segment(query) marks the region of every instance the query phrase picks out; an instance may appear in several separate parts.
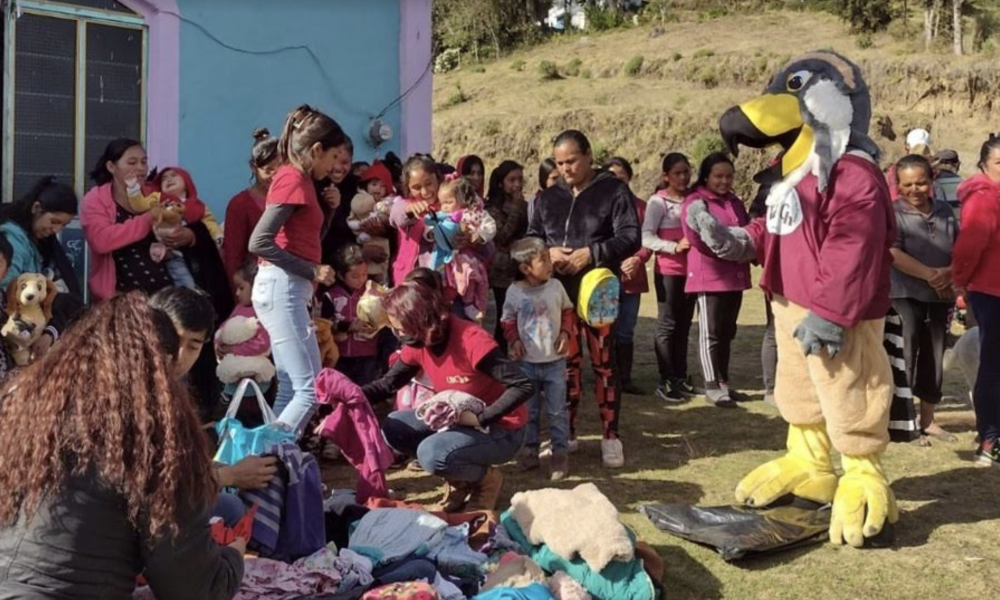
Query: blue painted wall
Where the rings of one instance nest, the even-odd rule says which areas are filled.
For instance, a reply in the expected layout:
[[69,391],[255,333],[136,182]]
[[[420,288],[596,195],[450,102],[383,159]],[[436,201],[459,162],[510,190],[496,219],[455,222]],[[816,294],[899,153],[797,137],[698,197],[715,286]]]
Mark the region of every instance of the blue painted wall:
[[189,22],[181,25],[179,165],[191,171],[201,196],[222,221],[228,200],[248,185],[250,173],[247,162],[253,141],[250,133],[257,127],[266,126],[277,137],[288,111],[306,102],[334,116],[355,142],[355,160],[369,160],[390,150],[399,153],[400,109],[396,106],[384,117],[395,132],[394,139],[375,150],[367,141],[368,120],[400,95],[399,38],[400,0],[177,0],[182,16],[199,24],[225,43],[245,50],[268,51],[290,46],[308,45],[319,59],[319,66],[302,50],[286,50],[275,54],[252,55],[224,48]]

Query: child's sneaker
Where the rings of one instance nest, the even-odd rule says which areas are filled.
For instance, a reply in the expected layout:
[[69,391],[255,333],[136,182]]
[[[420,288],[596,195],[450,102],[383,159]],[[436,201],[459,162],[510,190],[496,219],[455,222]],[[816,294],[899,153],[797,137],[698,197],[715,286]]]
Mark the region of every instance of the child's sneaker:
[[981,443],[977,449],[973,461],[976,466],[985,467],[991,467],[1000,469],[1000,443],[994,441]]
[[564,479],[569,475],[568,453],[563,451],[553,453],[550,464],[550,481],[559,481]]
[[540,462],[538,450],[525,447],[518,453],[517,462],[518,468],[522,471],[526,472],[540,468]]

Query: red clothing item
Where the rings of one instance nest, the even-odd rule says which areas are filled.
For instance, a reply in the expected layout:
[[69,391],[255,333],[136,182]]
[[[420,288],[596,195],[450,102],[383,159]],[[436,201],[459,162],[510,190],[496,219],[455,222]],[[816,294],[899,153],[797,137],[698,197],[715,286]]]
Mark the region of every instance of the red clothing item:
[[764,268],[760,284],[767,293],[780,295],[830,321],[849,329],[861,321],[884,318],[891,303],[889,296],[892,259],[889,251],[896,239],[896,219],[885,178],[873,161],[854,155],[846,155],[835,163],[826,192],[821,194],[817,189],[817,178],[810,173],[795,188],[801,204],[802,220],[797,228],[783,235],[774,235],[767,232],[766,217],[758,218],[747,229],[753,239]]
[[316,264],[320,263],[322,258],[321,235],[324,219],[324,215],[318,199],[312,178],[290,165],[283,165],[278,170],[272,182],[266,201],[266,205],[293,205],[297,208],[284,224],[276,236],[276,245],[298,257]]
[[[648,277],[645,264],[646,265],[654,253],[643,246],[634,256],[639,258],[642,264],[636,277],[632,279],[626,279],[622,276],[622,291],[626,294],[641,294],[649,291]],[[646,203],[643,199],[636,196],[635,201],[636,208],[640,225],[644,222],[646,210]]]
[[265,206],[265,198],[260,197],[249,187],[233,197],[228,203],[225,215],[225,235],[222,250],[224,264],[227,274],[231,280],[236,271],[249,255],[248,247],[251,235],[263,213]]
[[[439,356],[426,347],[420,348],[404,345],[400,357],[405,364],[421,368],[436,392],[451,390],[462,391],[482,400],[489,407],[505,392],[505,387],[491,376],[478,370],[477,366],[483,358],[498,347],[492,336],[476,324],[451,316],[449,320],[448,340],[443,353]],[[496,422],[498,426],[508,429],[518,429],[527,423],[527,404],[522,404]]]
[[973,291],[1000,297],[1000,185],[990,179],[983,173],[963,181],[957,190],[961,203],[961,230],[953,250],[953,270],[952,275],[955,285]]
[[172,166],[160,170],[153,184],[155,191],[161,191],[162,177],[165,172],[172,171],[178,174],[185,182],[186,197],[183,203],[185,208],[183,217],[184,223],[194,223],[202,221],[206,212],[206,205],[198,196],[197,189],[190,174],[184,169]]

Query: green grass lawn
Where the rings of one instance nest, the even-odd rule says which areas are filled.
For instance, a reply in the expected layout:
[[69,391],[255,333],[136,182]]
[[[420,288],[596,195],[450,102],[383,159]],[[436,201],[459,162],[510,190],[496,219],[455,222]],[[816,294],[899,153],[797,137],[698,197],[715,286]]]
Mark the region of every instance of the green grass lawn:
[[[665,587],[667,599],[761,598],[858,599],[955,599],[991,597],[1000,573],[1000,545],[996,542],[1000,517],[1000,473],[971,467],[974,417],[965,404],[945,403],[939,409],[941,425],[959,435],[956,443],[935,442],[930,448],[911,444],[891,444],[883,460],[902,510],[894,548],[864,551],[824,544],[736,564],[725,564],[714,551],[659,532],[635,509],[647,502],[678,502],[708,506],[732,503],[734,486],[749,470],[783,452],[786,427],[776,410],[758,401],[734,410],[717,409],[699,399],[678,407],[665,405],[651,394],[657,375],[652,340],[655,321],[655,297],[646,295],[637,332],[634,377],[650,394],[624,397],[621,425],[627,464],[623,470],[605,470],[600,463],[600,427],[589,386],[580,411],[581,448],[571,459],[572,476],[557,487],[568,488],[591,480],[620,508],[622,519],[658,550],[666,565]],[[763,298],[757,289],[745,294],[733,359],[734,383],[760,398],[763,392],[759,353],[764,321]],[[439,480],[405,470],[392,473],[391,485],[409,500],[431,504],[438,498]],[[514,492],[550,486],[544,469],[523,475],[509,464],[502,508]],[[944,393],[958,396],[967,392],[957,376],[949,376]],[[337,468],[333,482],[343,487],[353,485],[354,475]],[[692,373],[699,373],[693,331],[690,359]]]

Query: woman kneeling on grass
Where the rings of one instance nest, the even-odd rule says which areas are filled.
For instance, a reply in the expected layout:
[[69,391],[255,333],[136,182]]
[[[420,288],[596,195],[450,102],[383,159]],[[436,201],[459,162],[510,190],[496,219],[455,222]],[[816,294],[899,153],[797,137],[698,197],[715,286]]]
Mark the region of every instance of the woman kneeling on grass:
[[493,510],[502,488],[503,475],[497,466],[512,459],[523,443],[527,418],[526,402],[533,396],[534,387],[515,364],[498,347],[492,336],[477,325],[452,315],[440,292],[419,282],[405,282],[393,290],[384,302],[390,325],[403,345],[400,358],[383,378],[362,388],[370,402],[387,399],[422,371],[436,392],[461,391],[481,400],[486,408],[478,415],[470,411],[463,412],[456,426],[436,431],[425,424],[413,410],[392,412],[382,426],[386,442],[398,452],[416,458],[427,473],[445,478],[449,486],[443,508],[447,513],[468,510]]
[[0,447],[0,579],[0,599],[131,599],[137,575],[142,573],[158,599],[230,599],[237,593],[243,577],[243,540],[224,548],[213,541],[206,526],[217,486],[212,474],[207,444],[192,402],[174,375],[180,341],[168,318],[148,307],[144,295],[132,293],[103,302],[81,318],[43,358],[14,376],[4,390],[0,421],[0,438],[9,442]]

